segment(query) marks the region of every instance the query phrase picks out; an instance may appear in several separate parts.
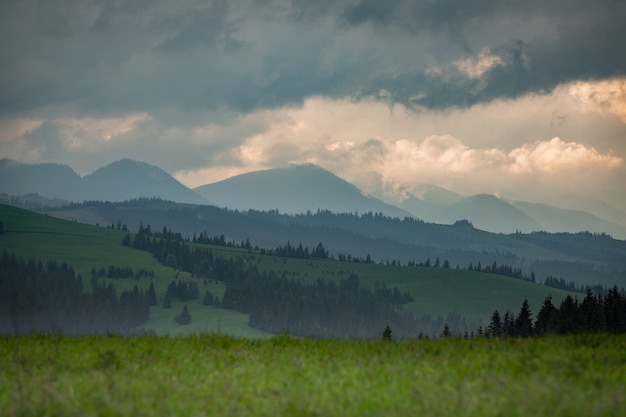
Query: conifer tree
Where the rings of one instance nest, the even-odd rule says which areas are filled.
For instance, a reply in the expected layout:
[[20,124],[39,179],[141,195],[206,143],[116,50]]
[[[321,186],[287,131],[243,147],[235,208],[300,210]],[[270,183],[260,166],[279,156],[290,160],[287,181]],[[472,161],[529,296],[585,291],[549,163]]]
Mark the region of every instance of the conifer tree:
[[513,337],[511,336],[515,336],[515,321],[513,317],[513,314],[509,311],[507,311],[504,316],[503,325],[503,335]]
[[185,325],[191,323],[191,317],[188,311],[188,309],[187,305],[184,305],[181,314],[175,317],[175,322],[180,325]]
[[499,310],[495,310],[492,315],[490,322],[490,324],[488,330],[488,335],[492,337],[499,337],[503,334],[503,329],[502,320],[498,311]]
[[391,341],[392,339],[392,331],[389,325],[387,325],[384,330],[382,334],[382,339],[387,341]]
[[447,322],[446,322],[444,326],[443,333],[442,331],[441,337],[443,338],[447,338],[451,337],[451,334],[449,326]]
[[155,289],[154,284],[155,283],[151,282],[148,292],[148,298],[149,304],[150,306],[154,306],[157,305],[157,301]]
[[556,308],[552,302],[552,297],[550,294],[544,301],[542,307],[538,313],[537,318],[535,324],[535,330],[538,335],[544,335],[555,331],[555,323]]
[[528,337],[532,336],[533,332],[533,328],[530,308],[527,299],[524,299],[520,312],[515,322],[515,332],[517,336],[524,337]]
[[571,295],[567,295],[565,299],[562,302],[558,310],[556,317],[556,325],[558,333],[563,334],[571,334],[576,333],[581,330],[584,322],[584,318],[577,299],[574,299]]
[[581,304],[581,309],[585,319],[585,330],[597,332],[606,331],[606,321],[604,311],[601,300],[597,299],[594,295],[590,287],[587,287],[586,291],[586,295]]

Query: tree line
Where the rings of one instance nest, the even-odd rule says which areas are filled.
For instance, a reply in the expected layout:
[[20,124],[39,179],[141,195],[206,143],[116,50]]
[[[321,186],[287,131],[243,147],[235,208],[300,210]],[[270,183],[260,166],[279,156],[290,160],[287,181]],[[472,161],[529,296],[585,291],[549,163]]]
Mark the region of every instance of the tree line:
[[44,263],[32,259],[24,260],[4,250],[0,258],[0,333],[50,332],[68,334],[132,333],[135,328],[149,320],[149,295],[135,287],[132,291],[124,291],[118,295],[115,288],[95,278],[91,278],[91,294],[84,291],[82,277],[74,272],[73,268],[65,263],[59,264],[53,261]]
[[558,306],[554,305],[551,295],[547,297],[533,321],[530,307],[527,300],[523,301],[520,311],[516,317],[509,310],[502,317],[497,309],[492,314],[489,325],[484,334],[489,337],[521,337],[542,336],[550,334],[566,334],[592,332],[626,333],[626,294],[615,286],[606,295],[594,294],[591,288],[587,288],[586,294],[582,301],[570,295],[566,296]]
[[[360,285],[359,277],[354,274],[338,282],[319,280],[312,284],[288,278],[285,271],[280,276],[273,272],[260,272],[252,255],[249,260],[216,257],[210,248],[191,248],[185,241],[170,233],[162,233],[157,237],[147,228],[141,228],[133,242],[133,246],[150,252],[161,262],[175,264],[177,268],[198,277],[219,280],[225,284],[226,290],[221,300],[209,292],[204,295],[204,304],[237,310],[249,314],[250,325],[259,329],[276,333],[287,332],[294,335],[324,337],[375,337],[378,326],[392,323],[399,337],[416,337],[420,334],[436,334],[446,320],[456,330],[466,330],[468,326],[464,319],[457,315],[433,318],[428,315],[418,318],[401,311],[398,307],[413,300],[411,295],[396,288],[388,288],[379,284],[372,290]],[[172,282],[168,287],[168,295],[163,302],[166,308],[173,296],[182,301],[186,300],[192,283]]]

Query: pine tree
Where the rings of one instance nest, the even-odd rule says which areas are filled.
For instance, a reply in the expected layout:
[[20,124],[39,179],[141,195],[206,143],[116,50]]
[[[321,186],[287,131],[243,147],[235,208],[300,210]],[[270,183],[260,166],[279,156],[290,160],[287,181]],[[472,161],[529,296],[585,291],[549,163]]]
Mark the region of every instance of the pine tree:
[[498,337],[502,336],[503,331],[503,327],[502,320],[498,311],[499,310],[495,310],[491,317],[490,324],[488,330],[488,335],[492,337]]
[[441,337],[443,338],[447,338],[451,337],[451,334],[449,326],[447,322],[446,322],[444,326],[443,333],[442,331]]
[[191,317],[188,311],[188,309],[187,305],[184,305],[181,314],[175,317],[175,322],[180,325],[185,325],[191,323]]
[[544,335],[555,331],[556,308],[552,302],[552,297],[550,294],[544,301],[542,307],[538,313],[537,318],[535,324],[535,330],[538,335]]
[[533,328],[530,308],[527,299],[525,299],[522,304],[519,314],[515,322],[515,331],[517,336],[524,337],[528,337],[532,336],[533,332]]
[[604,311],[601,300],[599,300],[594,296],[590,287],[587,287],[586,291],[586,295],[581,304],[581,309],[585,319],[586,330],[594,332],[599,332],[606,331],[606,321]]
[[151,282],[148,292],[148,298],[149,304],[150,306],[154,306],[157,305],[157,301],[155,289],[154,284],[155,283]]
[[387,341],[391,341],[392,339],[392,331],[389,325],[387,325],[384,330],[382,334],[382,339]]
[[584,323],[584,317],[577,299],[574,299],[571,295],[567,295],[561,304],[556,315],[557,317],[556,324],[558,333],[563,334],[571,334],[579,332],[582,328]]
[[503,325],[503,335],[513,337],[511,336],[515,336],[515,322],[513,316],[513,314],[509,311],[507,311],[504,316]]

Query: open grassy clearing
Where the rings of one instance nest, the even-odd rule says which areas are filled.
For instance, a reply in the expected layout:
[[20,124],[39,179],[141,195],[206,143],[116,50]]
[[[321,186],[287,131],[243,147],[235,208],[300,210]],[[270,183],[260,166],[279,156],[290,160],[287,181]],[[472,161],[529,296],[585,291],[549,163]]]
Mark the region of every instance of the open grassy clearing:
[[5,416],[38,415],[88,416],[92,415],[147,416],[191,415],[198,416],[375,416],[384,415],[405,416],[426,415],[449,416],[469,415],[492,416],[622,416],[626,401],[626,340],[625,336],[587,335],[533,339],[450,339],[395,342],[342,340],[308,340],[280,336],[264,340],[248,340],[216,335],[191,335],[183,337],[65,337],[32,335],[20,337],[2,337],[0,345],[0,414]]
[[[177,326],[173,320],[183,307],[175,303],[171,309],[162,309],[162,302],[168,284],[173,280],[192,280],[191,275],[165,266],[155,261],[150,253],[123,246],[122,242],[125,232],[58,219],[8,206],[0,205],[0,220],[4,222],[5,234],[0,236],[0,249],[6,249],[22,257],[70,263],[87,281],[92,267],[98,268],[112,265],[154,271],[154,283],[157,295],[158,305],[151,308],[151,321],[144,327],[154,329],[158,334],[183,332],[218,331],[245,337],[252,335],[260,336],[265,335],[244,325],[246,315],[228,310],[213,312],[202,304],[202,297],[207,289],[220,297],[224,290],[223,284],[210,280],[197,280],[200,291],[200,299],[187,302],[193,321],[189,326]],[[335,280],[346,278],[354,271],[360,277],[362,285],[373,287],[377,282],[390,287],[396,286],[402,291],[409,291],[416,300],[403,307],[417,316],[429,314],[433,317],[456,313],[471,321],[481,320],[486,325],[493,310],[517,312],[524,298],[528,299],[533,312],[537,312],[548,293],[552,295],[555,303],[559,303],[566,295],[564,291],[497,275],[442,268],[415,268],[370,264],[341,262],[332,260],[311,260],[265,256],[242,249],[214,246],[212,249],[217,256],[242,259],[253,262],[263,271],[275,271],[279,276],[284,270],[289,278],[313,282],[318,279]],[[106,279],[120,291],[131,290],[136,284],[140,290],[147,291],[151,281],[147,279]],[[223,320],[219,324],[212,318],[214,313]],[[208,247],[203,245],[191,245],[198,247]]]

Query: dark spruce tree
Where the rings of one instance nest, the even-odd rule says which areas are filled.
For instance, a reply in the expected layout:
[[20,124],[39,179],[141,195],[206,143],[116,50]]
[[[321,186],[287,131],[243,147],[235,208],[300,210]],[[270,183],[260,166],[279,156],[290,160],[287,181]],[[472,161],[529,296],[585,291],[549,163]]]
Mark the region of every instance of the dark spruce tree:
[[387,325],[382,333],[382,339],[387,341],[391,341],[392,339],[392,331],[389,325]]
[[584,317],[578,300],[569,295],[567,295],[561,304],[556,315],[555,325],[558,334],[570,334],[577,333],[583,329]]
[[518,316],[515,322],[515,332],[516,336],[523,337],[529,337],[533,335],[533,327],[530,308],[527,299],[524,299]]
[[191,317],[188,311],[188,309],[187,305],[184,305],[181,314],[176,316],[175,318],[175,322],[180,325],[185,325],[191,323]]
[[503,327],[502,320],[498,311],[499,310],[495,310],[490,320],[490,324],[487,330],[487,335],[490,337],[498,337],[502,336],[503,332]]
[[606,320],[604,310],[601,299],[595,297],[590,287],[587,287],[586,291],[586,295],[581,304],[581,309],[585,319],[585,331],[600,332],[606,331]]
[[542,307],[538,313],[535,324],[535,330],[536,334],[540,336],[555,332],[555,321],[557,309],[552,302],[552,297],[550,294],[544,301]]
[[444,328],[440,336],[440,337],[444,338],[448,338],[451,337],[451,332],[448,324],[447,321],[444,325]]
[[156,306],[157,304],[157,299],[154,284],[155,283],[151,282],[148,292],[148,298],[150,307],[151,306]]

